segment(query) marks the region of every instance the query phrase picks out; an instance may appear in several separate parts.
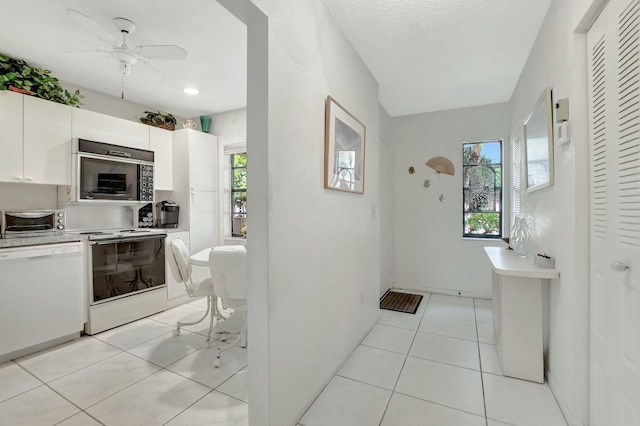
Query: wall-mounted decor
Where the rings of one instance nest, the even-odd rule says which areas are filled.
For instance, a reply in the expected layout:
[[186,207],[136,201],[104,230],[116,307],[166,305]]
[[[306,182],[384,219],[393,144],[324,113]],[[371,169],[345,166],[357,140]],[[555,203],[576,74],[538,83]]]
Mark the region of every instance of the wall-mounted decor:
[[454,166],[450,160],[444,157],[433,157],[425,163],[428,166],[435,170],[437,174],[443,173],[451,175],[454,175],[455,171]]
[[411,175],[415,173],[415,168],[412,166],[411,165],[408,169],[408,173]]
[[364,193],[364,171],[366,128],[361,122],[334,100],[331,96],[327,96],[325,114],[325,175],[324,188],[359,193]]
[[526,184],[527,192],[534,191],[552,185],[554,181],[553,140],[552,107],[552,92],[550,87],[546,88],[536,104],[533,110],[524,123],[525,148],[526,164]]

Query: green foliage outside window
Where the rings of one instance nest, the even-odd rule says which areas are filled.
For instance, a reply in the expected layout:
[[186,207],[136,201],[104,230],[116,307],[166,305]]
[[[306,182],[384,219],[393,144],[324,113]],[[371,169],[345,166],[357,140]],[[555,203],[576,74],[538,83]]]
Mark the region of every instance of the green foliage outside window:
[[501,236],[502,218],[502,154],[500,141],[486,141],[488,142],[465,143],[463,147],[463,236],[468,237],[499,238]]

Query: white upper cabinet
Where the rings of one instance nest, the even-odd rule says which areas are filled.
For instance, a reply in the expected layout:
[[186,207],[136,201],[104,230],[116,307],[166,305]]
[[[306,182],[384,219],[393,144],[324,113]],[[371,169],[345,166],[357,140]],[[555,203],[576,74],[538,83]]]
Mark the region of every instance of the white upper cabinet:
[[0,167],[0,181],[11,182],[21,182],[23,177],[23,95],[6,90],[2,90],[0,94],[0,152],[2,152],[2,167]]
[[71,106],[69,106],[7,91],[0,91],[0,124],[1,128],[0,147],[3,157],[3,165],[0,169],[0,181],[35,183],[57,185],[69,185],[71,181]]
[[187,129],[189,146],[189,178],[191,187],[196,190],[207,191],[218,191],[217,177],[218,151],[217,137],[212,135],[194,130]]
[[149,150],[149,126],[139,123],[90,111],[74,108],[72,116],[72,137],[135,148]]
[[40,99],[30,96],[24,96],[24,182],[58,185],[71,185],[71,123],[72,107],[65,105]]
[[155,190],[173,190],[173,150],[172,146],[173,138],[173,132],[168,130],[150,126],[147,126],[149,129],[150,150],[154,151],[154,186]]

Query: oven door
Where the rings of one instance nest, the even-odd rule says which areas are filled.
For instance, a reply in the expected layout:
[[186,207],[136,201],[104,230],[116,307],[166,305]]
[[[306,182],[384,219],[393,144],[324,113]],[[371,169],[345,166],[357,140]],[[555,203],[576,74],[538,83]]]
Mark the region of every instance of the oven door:
[[166,285],[165,276],[165,234],[156,236],[147,236],[139,238],[124,238],[91,242],[91,250],[92,283],[90,304],[96,304],[159,288]]

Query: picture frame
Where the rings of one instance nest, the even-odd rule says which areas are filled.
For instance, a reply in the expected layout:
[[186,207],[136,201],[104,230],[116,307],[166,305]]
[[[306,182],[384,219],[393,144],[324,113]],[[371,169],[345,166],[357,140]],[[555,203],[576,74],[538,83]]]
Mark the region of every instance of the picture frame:
[[366,126],[330,96],[327,96],[325,106],[325,149],[324,188],[355,193],[364,193]]
[[527,192],[532,192],[553,185],[554,181],[554,144],[553,140],[554,136],[552,118],[552,89],[547,87],[537,102],[533,110],[524,122],[523,129],[525,145],[525,183]]

